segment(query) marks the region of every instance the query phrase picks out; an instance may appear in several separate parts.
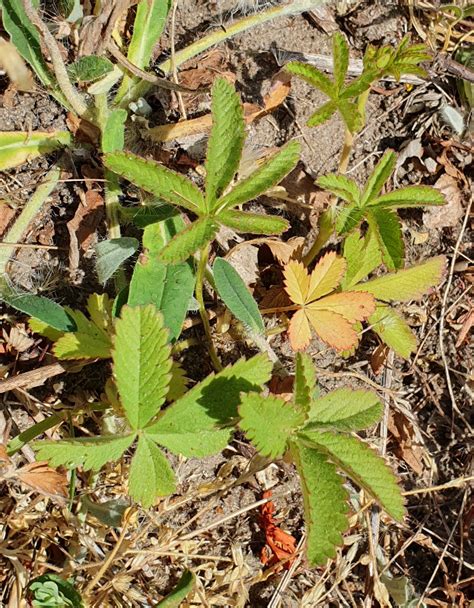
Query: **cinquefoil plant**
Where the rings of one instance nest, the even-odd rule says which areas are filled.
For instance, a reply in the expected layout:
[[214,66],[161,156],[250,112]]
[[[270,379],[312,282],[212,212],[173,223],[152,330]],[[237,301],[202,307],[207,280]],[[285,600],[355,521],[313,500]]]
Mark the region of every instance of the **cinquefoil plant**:
[[342,544],[342,535],[348,528],[348,491],[338,471],[342,472],[378,502],[394,519],[401,521],[404,516],[403,500],[395,476],[385,462],[364,442],[351,433],[374,425],[380,419],[383,409],[375,393],[363,390],[337,389],[322,397],[316,397],[316,383],[313,364],[309,355],[298,353],[296,363],[293,401],[289,403],[276,396],[266,397],[258,393],[248,393],[242,396],[239,410],[241,427],[261,454],[272,459],[280,458],[287,453],[295,463],[300,476],[304,503],[307,532],[307,556],[311,565],[323,565],[328,558],[334,557],[336,546]]
[[241,360],[216,375],[210,375],[167,408],[162,410],[169,389],[172,362],[167,332],[163,325],[162,315],[151,305],[143,307],[122,307],[121,318],[116,321],[116,330],[112,355],[115,382],[120,399],[120,404],[127,428],[122,434],[39,442],[34,444],[39,459],[49,461],[52,465],[81,466],[85,469],[98,470],[107,463],[119,459],[136,441],[136,446],[130,467],[129,480],[129,495],[145,507],[151,506],[157,497],[172,494],[177,486],[172,468],[159,446],[163,446],[174,453],[190,457],[202,457],[221,451],[231,438],[231,428],[222,428],[236,417],[241,394],[260,389],[270,378],[271,364],[266,356],[258,355],[246,361]]

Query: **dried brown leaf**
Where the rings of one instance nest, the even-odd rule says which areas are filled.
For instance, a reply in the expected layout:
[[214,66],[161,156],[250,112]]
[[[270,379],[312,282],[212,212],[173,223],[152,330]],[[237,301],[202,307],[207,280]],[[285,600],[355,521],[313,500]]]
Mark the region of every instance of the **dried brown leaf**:
[[426,227],[430,229],[438,229],[448,227],[455,227],[463,215],[463,208],[461,202],[461,192],[459,188],[457,180],[449,174],[443,174],[436,182],[433,186],[437,189],[444,195],[447,202],[445,205],[431,207],[424,212],[423,217],[423,222]]
[[50,496],[57,496],[66,497],[68,493],[67,487],[68,483],[66,474],[58,471],[48,466],[47,462],[34,462],[26,465],[17,470],[15,476],[20,482],[26,485],[35,491]]

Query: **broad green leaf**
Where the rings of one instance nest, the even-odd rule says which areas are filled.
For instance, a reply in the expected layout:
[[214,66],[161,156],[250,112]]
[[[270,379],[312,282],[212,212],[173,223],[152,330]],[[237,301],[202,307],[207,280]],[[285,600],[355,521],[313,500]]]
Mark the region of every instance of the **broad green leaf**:
[[40,80],[47,87],[53,88],[57,85],[55,79],[44,60],[38,31],[27,17],[21,0],[2,0],[1,4],[2,12],[2,22],[5,29],[10,36],[12,42],[25,60],[29,63]]
[[340,113],[350,132],[354,133],[358,131],[363,127],[364,121],[364,117],[361,113],[356,103],[343,99],[339,99],[337,107]]
[[416,338],[409,326],[402,316],[395,310],[387,306],[378,304],[375,312],[369,317],[368,321],[373,331],[378,334],[382,341],[395,351],[402,358],[408,359],[412,353],[416,350],[417,342]]
[[[41,335],[45,337],[54,342],[62,336],[64,332],[55,329],[48,324],[33,317],[28,320],[28,324],[31,330],[32,331]],[[71,327],[72,332],[76,327]]]
[[294,402],[296,407],[301,411],[307,413],[310,407],[311,401],[315,397],[316,387],[316,376],[313,362],[310,356],[305,353],[296,353],[296,364],[294,386]]
[[214,208],[217,200],[231,181],[238,169],[245,136],[245,124],[240,99],[233,86],[223,78],[219,77],[214,82],[212,90],[212,128],[208,144],[206,163],[206,178],[205,187],[207,208],[210,210]]
[[[128,60],[133,64],[142,69],[148,66],[155,46],[159,41],[165,25],[168,13],[171,7],[172,0],[141,0],[138,4],[136,15],[133,27],[132,39],[129,46],[127,56]],[[125,75],[115,98],[115,104],[118,104],[125,96],[129,101],[135,98],[134,86],[140,82],[140,78]]]
[[151,224],[163,221],[178,216],[179,212],[175,206],[159,201],[154,201],[144,206],[136,207],[122,207],[120,210],[120,215],[126,222],[133,222],[137,227],[144,228]]
[[248,212],[233,210],[227,210],[218,214],[218,221],[241,233],[247,233],[268,235],[279,234],[285,231],[289,228],[289,222],[285,219],[280,217]]
[[77,331],[64,333],[55,343],[53,349],[55,356],[59,359],[88,359],[101,358],[105,359],[110,358],[112,345],[111,341],[111,337],[101,330],[92,322],[88,320],[83,314],[78,311],[74,311],[74,319],[76,323],[81,316],[83,320]]
[[93,55],[83,56],[68,67],[68,72],[70,79],[74,82],[90,82],[101,78],[113,70],[113,64],[107,58]]
[[101,137],[101,147],[103,153],[110,153],[122,150],[124,146],[124,127],[127,116],[126,110],[117,109],[110,112],[105,127],[102,132]]
[[139,245],[138,239],[131,237],[120,237],[100,242],[95,246],[96,256],[96,269],[98,278],[100,283],[105,284],[114,274],[120,267],[124,261],[134,254]]
[[174,453],[178,453],[188,457],[203,457],[221,451],[230,440],[232,430],[219,428],[228,423],[238,415],[237,408],[241,401],[241,394],[253,391],[261,391],[263,384],[270,379],[272,365],[266,355],[258,355],[246,360],[242,359],[233,365],[224,369],[215,376],[211,375],[190,390],[180,399],[161,413],[157,421],[146,428],[147,435]]
[[114,373],[123,408],[127,419],[133,429],[143,428],[158,412],[164,402],[170,378],[171,361],[167,330],[163,326],[163,317],[152,304],[145,307],[122,307],[121,318],[116,321],[116,333],[113,352]]
[[285,453],[288,441],[292,435],[294,430],[304,422],[304,413],[297,409],[294,404],[286,402],[282,399],[275,396],[265,397],[257,393],[242,394],[239,410],[240,420],[239,425],[256,448],[262,455],[272,459],[279,458]]
[[341,431],[361,430],[373,425],[380,420],[383,409],[376,393],[369,391],[341,388],[333,391],[322,397],[315,399],[311,405],[308,422],[301,432],[327,427]]
[[241,321],[247,328],[256,333],[263,334],[265,329],[262,317],[257,304],[240,276],[230,263],[221,258],[216,258],[213,267],[213,273],[216,289],[218,293],[226,305],[237,319]]
[[226,210],[256,198],[281,181],[296,165],[299,159],[301,148],[300,143],[294,140],[288,143],[269,159],[264,162],[259,169],[254,172],[247,178],[241,181],[226,195],[219,202],[219,206],[221,210]]
[[337,96],[337,91],[335,85],[328,77],[315,67],[301,62],[290,62],[285,67],[286,71],[301,78],[313,86],[320,90],[325,94],[332,99]]
[[331,192],[340,198],[354,205],[358,203],[360,196],[360,192],[356,183],[351,179],[343,175],[330,174],[319,177],[315,182],[322,188]]
[[317,450],[305,446],[298,442],[292,441],[291,450],[300,477],[304,502],[305,520],[307,531],[307,555],[309,563],[313,566],[324,565],[328,558],[334,558],[336,554],[336,547],[342,545],[343,540],[342,535],[347,529],[349,524],[347,515],[348,509],[347,500],[348,496],[343,484],[343,479],[336,471],[335,466],[327,461],[325,456]]
[[47,460],[51,466],[56,467],[62,465],[73,468],[81,465],[86,471],[90,469],[97,471],[107,463],[119,459],[122,455],[132,444],[136,435],[132,433],[127,435],[103,436],[55,441],[39,441],[32,444],[33,449],[37,452],[37,460]]
[[337,212],[335,227],[339,234],[346,234],[355,228],[362,220],[365,214],[365,209],[355,204],[351,204],[336,210]]
[[315,111],[313,113],[307,121],[307,126],[312,127],[318,126],[323,123],[330,119],[332,115],[336,112],[338,108],[337,103],[333,101],[329,101],[322,105]]
[[442,193],[437,189],[427,186],[409,186],[377,197],[369,202],[370,206],[375,205],[386,208],[391,207],[399,208],[426,205],[444,205],[446,201]]
[[150,437],[145,434],[139,437],[136,451],[132,459],[129,476],[128,490],[131,497],[145,508],[151,507],[158,496],[167,496],[173,494],[176,488],[176,482],[174,473],[166,457]]
[[175,232],[183,227],[184,223],[180,215],[161,222],[148,225],[145,229],[143,235],[143,251],[135,266],[129,288],[128,304],[132,306],[152,304],[163,313],[165,326],[170,330],[170,339],[174,340],[179,336],[188,307],[189,301],[193,293],[195,282],[194,273],[189,261],[174,265],[166,264],[158,260],[159,253]]
[[184,261],[199,250],[213,239],[218,229],[218,225],[212,218],[204,216],[194,222],[185,229],[175,235],[160,253],[158,259],[165,263],[176,264]]
[[397,157],[395,153],[391,151],[387,151],[378,162],[367,182],[362,194],[361,201],[361,205],[363,206],[379,195],[383,186],[394,170]]
[[408,301],[420,298],[429,291],[430,288],[439,285],[443,276],[446,264],[446,258],[443,256],[438,256],[411,268],[388,274],[378,278],[353,286],[351,291],[365,291],[373,294],[375,298],[386,302],[395,301]]
[[356,231],[346,237],[344,241],[344,257],[347,262],[347,268],[345,276],[341,282],[341,286],[344,291],[348,291],[355,285],[365,278],[382,263],[381,255],[377,240],[372,229],[369,228],[365,236],[361,236],[360,231]]
[[347,71],[349,60],[349,49],[346,41],[344,37],[340,32],[336,32],[333,36],[332,40],[334,81],[338,91],[342,89]]
[[343,471],[372,497],[379,502],[386,512],[398,521],[402,521],[405,513],[403,499],[395,475],[382,458],[367,445],[351,435],[344,435],[327,432],[301,432],[300,437],[304,440],[309,441],[311,446],[321,451],[339,468]]
[[32,317],[61,332],[69,332],[76,330],[76,325],[67,312],[63,307],[47,297],[26,294],[0,293],[0,301],[2,300],[12,307]]
[[69,145],[72,141],[72,136],[70,132],[57,130],[52,132],[44,132],[38,131],[29,133],[20,131],[8,132],[0,132],[0,171],[6,170],[16,167],[43,155],[65,146]]
[[182,603],[191,592],[196,584],[196,577],[190,570],[186,570],[172,591],[157,604],[155,608],[179,608],[182,604]]
[[192,182],[182,175],[173,171],[154,161],[147,160],[128,152],[116,152],[104,155],[104,163],[110,170],[127,179],[139,187],[170,203],[180,206],[194,213],[205,210],[205,205],[202,193]]
[[397,216],[394,212],[381,208],[374,207],[367,214],[367,218],[369,225],[373,230],[378,242],[381,252],[383,261],[389,270],[394,270],[402,267],[404,259],[405,248],[403,238],[400,222]]

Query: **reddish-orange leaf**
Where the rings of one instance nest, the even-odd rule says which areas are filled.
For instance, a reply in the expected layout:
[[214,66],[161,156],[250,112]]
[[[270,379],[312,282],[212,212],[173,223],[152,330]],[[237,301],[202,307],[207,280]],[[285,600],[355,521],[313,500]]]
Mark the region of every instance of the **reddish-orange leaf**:
[[304,349],[309,344],[311,337],[311,331],[307,316],[304,308],[296,312],[291,319],[288,330],[288,335],[292,349],[296,351]]
[[351,349],[357,342],[357,334],[350,322],[340,315],[331,311],[323,310],[307,310],[306,313],[312,326],[320,338],[329,345],[340,351]]
[[343,257],[337,257],[336,252],[329,252],[321,258],[311,274],[307,302],[311,302],[333,291],[339,284],[345,272],[347,264]]
[[362,321],[372,314],[375,310],[375,302],[374,298],[371,294],[364,292],[352,292],[342,292],[330,295],[320,299],[307,305],[306,309],[317,310],[327,310],[339,314],[352,323],[356,321]]

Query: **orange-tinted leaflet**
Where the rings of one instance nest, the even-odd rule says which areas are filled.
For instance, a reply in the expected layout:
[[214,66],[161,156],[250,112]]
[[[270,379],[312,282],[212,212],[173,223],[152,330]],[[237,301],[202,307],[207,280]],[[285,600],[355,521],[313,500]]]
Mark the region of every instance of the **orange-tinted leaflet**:
[[[283,568],[289,569],[295,558],[296,546],[296,540],[294,537],[277,526],[277,522],[273,516],[276,507],[272,501],[269,501],[261,506],[261,512],[260,523],[265,533],[266,545],[262,550],[261,555],[261,563],[270,567],[284,560]],[[268,498],[273,494],[270,490],[263,493],[263,498]]]

